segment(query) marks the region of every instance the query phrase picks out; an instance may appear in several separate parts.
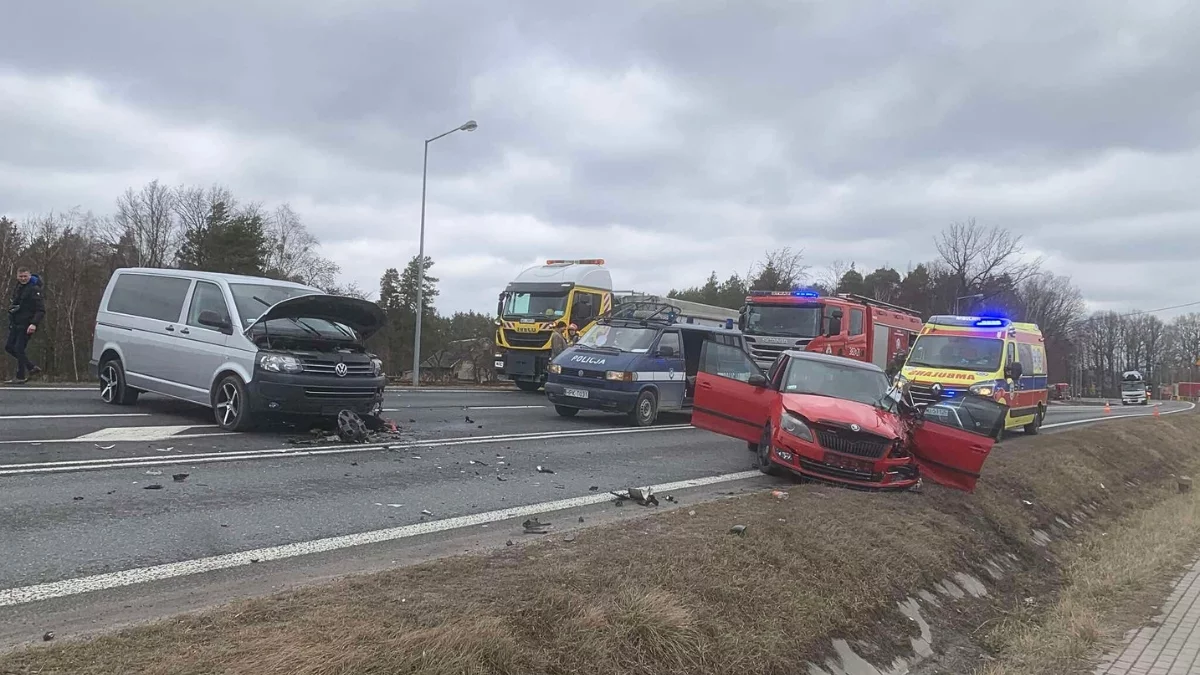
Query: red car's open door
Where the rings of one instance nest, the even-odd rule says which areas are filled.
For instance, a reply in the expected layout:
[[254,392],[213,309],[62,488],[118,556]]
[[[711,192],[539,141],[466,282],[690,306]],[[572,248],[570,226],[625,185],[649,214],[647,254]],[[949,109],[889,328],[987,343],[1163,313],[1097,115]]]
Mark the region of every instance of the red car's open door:
[[1009,406],[978,396],[968,395],[960,398],[946,399],[925,408],[923,415],[912,427],[910,449],[919,467],[922,476],[945,486],[969,492],[973,491],[983,465],[995,442],[1002,433]]
[[707,340],[702,347],[696,383],[691,422],[693,426],[753,443],[758,443],[769,418],[771,404],[779,394],[768,387],[765,375],[740,346]]

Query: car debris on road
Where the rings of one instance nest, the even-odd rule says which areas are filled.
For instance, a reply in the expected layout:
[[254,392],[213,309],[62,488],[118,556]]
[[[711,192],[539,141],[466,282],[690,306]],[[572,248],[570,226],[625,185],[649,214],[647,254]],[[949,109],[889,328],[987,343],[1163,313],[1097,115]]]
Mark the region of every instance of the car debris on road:
[[624,493],[616,492],[609,492],[617,498],[616,506],[623,506],[624,501],[630,500],[643,506],[658,506],[659,502],[651,488],[647,487],[638,488],[630,487]]

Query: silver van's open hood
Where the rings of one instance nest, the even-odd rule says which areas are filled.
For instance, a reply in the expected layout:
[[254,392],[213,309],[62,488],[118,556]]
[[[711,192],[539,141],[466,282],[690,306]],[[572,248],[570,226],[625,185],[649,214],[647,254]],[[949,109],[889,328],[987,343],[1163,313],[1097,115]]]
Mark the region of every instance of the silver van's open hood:
[[257,325],[269,320],[294,318],[298,319],[305,318],[319,319],[340,323],[353,329],[362,339],[366,339],[375,333],[386,324],[386,315],[376,303],[351,297],[322,294],[313,294],[294,297],[279,302],[269,308],[250,326],[245,329],[246,334]]

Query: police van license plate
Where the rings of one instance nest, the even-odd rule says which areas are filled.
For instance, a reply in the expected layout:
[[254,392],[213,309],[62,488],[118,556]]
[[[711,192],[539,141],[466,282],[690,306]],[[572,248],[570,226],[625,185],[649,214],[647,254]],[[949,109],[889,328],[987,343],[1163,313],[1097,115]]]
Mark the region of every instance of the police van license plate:
[[586,390],[575,389],[569,388],[565,388],[564,393],[566,396],[585,399],[589,398],[589,392]]

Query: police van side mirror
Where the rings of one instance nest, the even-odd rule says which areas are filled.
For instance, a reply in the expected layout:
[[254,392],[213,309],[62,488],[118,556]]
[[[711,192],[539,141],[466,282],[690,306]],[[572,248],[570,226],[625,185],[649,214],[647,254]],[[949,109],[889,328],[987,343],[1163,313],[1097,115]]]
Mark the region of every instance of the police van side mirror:
[[676,354],[674,347],[665,345],[659,347],[657,351],[658,355],[662,357],[668,357],[666,358],[674,357]]

